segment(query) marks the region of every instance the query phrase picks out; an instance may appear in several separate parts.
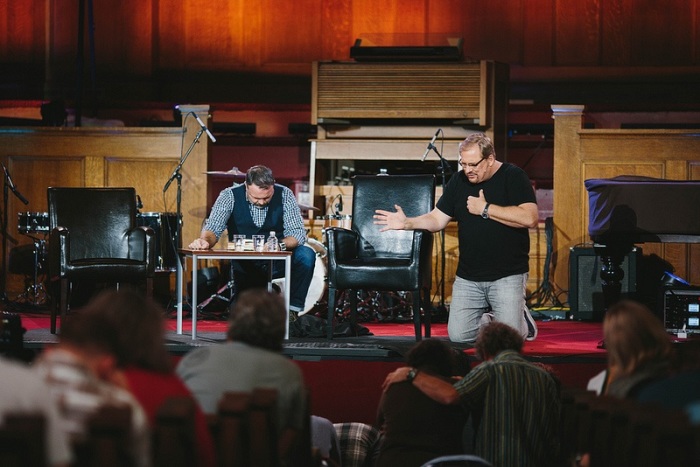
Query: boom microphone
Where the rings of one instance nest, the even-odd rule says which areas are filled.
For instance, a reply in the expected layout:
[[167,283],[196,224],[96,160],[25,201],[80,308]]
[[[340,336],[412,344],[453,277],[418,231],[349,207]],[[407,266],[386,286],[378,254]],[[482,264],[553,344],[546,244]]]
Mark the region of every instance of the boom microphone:
[[192,114],[200,125],[203,130],[204,130],[211,141],[212,143],[216,143],[216,139],[213,135],[205,125],[198,115],[196,113],[192,112]]
[[428,155],[430,151],[434,148],[434,144],[438,136],[442,130],[438,129],[427,146],[426,150],[422,157],[421,162],[424,162]]

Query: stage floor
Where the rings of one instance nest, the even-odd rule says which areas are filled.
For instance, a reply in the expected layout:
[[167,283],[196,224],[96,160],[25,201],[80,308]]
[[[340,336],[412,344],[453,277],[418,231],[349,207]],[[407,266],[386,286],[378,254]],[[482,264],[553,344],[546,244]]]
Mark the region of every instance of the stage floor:
[[[294,359],[314,360],[342,358],[401,360],[415,342],[414,330],[411,322],[400,323],[394,322],[380,323],[365,322],[361,323],[371,334],[359,337],[336,337],[331,340],[324,338],[289,338],[284,345],[284,353]],[[566,320],[537,320],[539,332],[537,340],[525,342],[524,353],[530,359],[555,362],[577,360],[587,360],[600,361],[605,359],[606,351],[597,347],[602,338],[602,327],[600,323]],[[197,323],[197,339],[191,339],[191,319],[183,318],[183,334],[177,334],[174,314],[169,314],[166,320],[166,344],[173,354],[184,354],[193,348],[225,342],[226,320],[199,319]],[[38,349],[57,342],[58,336],[49,333],[49,315],[44,312],[21,312],[22,324],[25,329],[24,344],[26,348]],[[447,324],[434,322],[431,327],[431,337],[447,340]],[[454,347],[473,355],[473,351],[469,345],[452,343]]]

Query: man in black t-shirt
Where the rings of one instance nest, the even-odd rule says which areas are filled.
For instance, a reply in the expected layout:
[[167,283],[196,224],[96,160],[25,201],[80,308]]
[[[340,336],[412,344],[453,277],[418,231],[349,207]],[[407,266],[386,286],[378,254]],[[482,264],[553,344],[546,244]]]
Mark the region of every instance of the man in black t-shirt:
[[449,338],[455,342],[474,343],[482,321],[494,320],[503,322],[520,331],[525,338],[533,341],[537,334],[537,328],[530,314],[525,300],[529,263],[529,230],[538,224],[538,212],[535,195],[526,173],[514,165],[497,160],[491,139],[482,133],[473,133],[459,144],[459,164],[462,170],[452,176],[436,206],[430,213],[411,218],[407,218],[400,206],[395,206],[396,212],[377,210],[374,217],[376,225],[384,225],[381,231],[423,229],[434,232],[444,229],[452,219],[458,221],[459,260],[453,289],[448,326]]

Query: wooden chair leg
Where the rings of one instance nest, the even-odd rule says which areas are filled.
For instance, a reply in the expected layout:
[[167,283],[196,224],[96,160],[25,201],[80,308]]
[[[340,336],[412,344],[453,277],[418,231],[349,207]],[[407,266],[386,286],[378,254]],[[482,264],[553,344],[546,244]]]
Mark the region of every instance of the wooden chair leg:
[[327,324],[327,339],[333,339],[333,331],[334,333],[333,325],[333,321],[335,308],[336,294],[336,289],[332,287],[329,287],[328,292],[328,301]]

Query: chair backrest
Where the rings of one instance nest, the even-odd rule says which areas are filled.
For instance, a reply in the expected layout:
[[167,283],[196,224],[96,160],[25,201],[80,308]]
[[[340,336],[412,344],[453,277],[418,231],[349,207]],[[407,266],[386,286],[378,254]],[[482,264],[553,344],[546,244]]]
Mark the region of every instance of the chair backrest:
[[127,258],[129,249],[127,233],[136,226],[136,196],[135,189],[131,187],[121,188],[48,187],[49,227],[52,231],[57,226],[68,228],[70,235],[70,260],[93,258]]
[[196,402],[191,396],[173,396],[167,398],[161,405],[157,411],[155,423],[152,429],[152,454],[154,467],[188,467],[196,464],[197,454],[195,427]]
[[412,249],[412,232],[408,231],[395,230],[384,232],[379,231],[381,226],[374,224],[374,218],[375,210],[380,209],[391,211],[395,211],[395,205],[400,205],[407,217],[412,217],[428,213],[434,208],[435,198],[435,177],[431,175],[390,175],[362,176],[358,175],[353,178],[353,202],[352,229],[358,232],[361,238],[360,256],[410,256]]

